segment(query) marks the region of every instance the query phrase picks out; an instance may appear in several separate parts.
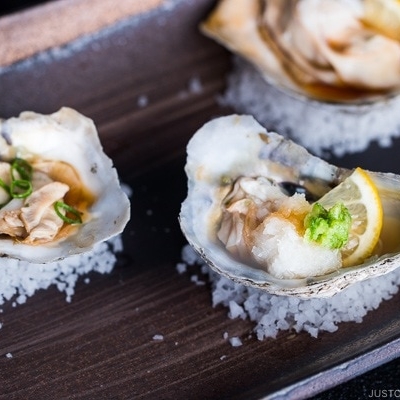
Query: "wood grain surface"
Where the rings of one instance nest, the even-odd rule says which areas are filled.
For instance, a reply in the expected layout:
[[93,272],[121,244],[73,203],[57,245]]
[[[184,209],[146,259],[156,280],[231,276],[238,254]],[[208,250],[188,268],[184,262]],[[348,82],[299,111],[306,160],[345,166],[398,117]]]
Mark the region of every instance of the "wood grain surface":
[[[229,319],[225,307],[212,307],[210,286],[197,286],[189,280],[192,273],[178,274],[176,268],[185,241],[179,229],[177,217],[186,192],[186,180],[183,169],[186,143],[195,130],[212,117],[229,112],[218,105],[217,96],[223,89],[231,61],[228,53],[198,33],[197,24],[207,13],[214,2],[207,0],[177,2],[174,8],[132,20],[93,35],[89,41],[80,39],[56,51],[50,50],[28,60],[0,70],[0,86],[4,95],[0,97],[0,111],[5,118],[26,110],[49,113],[66,104],[95,119],[106,152],[113,158],[123,181],[132,187],[132,218],[123,235],[124,251],[112,273],[106,275],[90,274],[90,284],[80,280],[70,304],[55,288],[39,292],[18,308],[6,303],[0,316],[0,399],[228,399],[288,398],[282,390],[289,390],[290,398],[304,398],[314,395],[392,359],[400,354],[399,294],[366,316],[363,323],[343,323],[335,334],[323,333],[316,340],[305,333],[284,332],[275,339],[259,341],[252,335],[253,323],[246,321]],[[373,149],[361,159],[376,166],[383,159],[393,159],[400,146],[396,143],[392,149]],[[242,337],[243,347],[232,347],[222,335]],[[360,160],[349,157],[338,161],[350,168]],[[162,335],[164,340],[154,340],[154,335]]]
[[0,41],[2,45],[0,49],[0,66],[6,66],[31,57],[40,52],[56,47],[63,46],[85,35],[91,34],[130,17],[139,15],[163,4],[166,0],[120,0],[116,2],[112,0],[62,0],[43,4],[15,13],[3,16],[0,20]]

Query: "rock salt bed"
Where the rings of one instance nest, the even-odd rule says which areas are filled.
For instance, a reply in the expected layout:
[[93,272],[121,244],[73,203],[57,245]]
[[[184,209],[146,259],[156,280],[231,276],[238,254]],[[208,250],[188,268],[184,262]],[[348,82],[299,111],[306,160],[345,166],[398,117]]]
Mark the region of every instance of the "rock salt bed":
[[[190,246],[186,245],[182,250],[182,260],[187,266],[200,265],[203,273],[208,277],[212,287],[212,306],[222,305],[228,308],[228,317],[233,319],[237,318],[248,319],[254,323],[254,331],[258,339],[275,338],[280,331],[292,330],[296,332],[304,331],[316,338],[321,331],[332,332],[338,330],[340,322],[347,322],[351,321],[360,323],[368,312],[378,308],[382,301],[391,299],[398,291],[400,283],[400,268],[386,275],[357,283],[330,298],[302,299],[290,296],[283,296],[273,295],[261,290],[236,283],[212,271],[195,252]],[[224,339],[228,339],[228,333],[224,332]],[[178,271],[184,271],[180,267]]]
[[[36,264],[9,258],[1,258],[0,271],[0,306],[13,299],[13,306],[24,303],[40,289],[47,289],[51,286],[56,286],[58,290],[66,295],[66,301],[70,302],[75,292],[75,286],[80,276],[86,275],[90,272],[96,272],[102,274],[106,274],[111,272],[117,260],[116,254],[123,250],[122,235],[118,235],[106,241],[99,243],[90,251],[85,253],[75,255],[62,260],[44,264]],[[122,183],[121,187],[128,197],[131,197],[133,191],[130,186]],[[90,284],[90,277],[85,277],[84,282]]]
[[33,296],[39,289],[47,289],[51,286],[55,285],[59,291],[66,295],[66,301],[70,302],[75,291],[75,286],[80,276],[87,274],[92,271],[103,274],[110,273],[116,262],[116,253],[121,252],[123,247],[121,235],[119,235],[105,242],[100,243],[95,246],[92,251],[74,256],[58,261],[45,264],[36,264],[9,258],[3,258],[0,267],[0,305],[14,299],[13,305],[21,304],[26,302],[28,297]]
[[267,129],[276,131],[282,135],[286,136],[301,144],[315,154],[321,156],[328,150],[337,156],[366,150],[371,141],[375,141],[383,147],[390,146],[392,139],[400,136],[400,95],[374,105],[359,106],[357,111],[342,108],[340,105],[324,103],[322,108],[321,103],[314,101],[305,101],[298,97],[292,97],[284,93],[267,83],[261,76],[255,68],[235,55],[233,70],[229,76],[226,90],[219,100],[222,105],[231,107],[238,113],[251,114]]

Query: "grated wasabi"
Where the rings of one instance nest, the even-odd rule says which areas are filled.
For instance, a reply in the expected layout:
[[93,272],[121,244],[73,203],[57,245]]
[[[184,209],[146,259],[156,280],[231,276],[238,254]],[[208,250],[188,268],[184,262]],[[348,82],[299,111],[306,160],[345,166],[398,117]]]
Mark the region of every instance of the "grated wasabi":
[[323,207],[320,203],[316,202],[313,206],[311,212],[306,216],[304,221],[305,231],[305,238],[310,241],[316,242],[322,246],[331,249],[340,249],[347,243],[352,220],[350,213],[343,203],[338,202],[333,207],[328,210]]

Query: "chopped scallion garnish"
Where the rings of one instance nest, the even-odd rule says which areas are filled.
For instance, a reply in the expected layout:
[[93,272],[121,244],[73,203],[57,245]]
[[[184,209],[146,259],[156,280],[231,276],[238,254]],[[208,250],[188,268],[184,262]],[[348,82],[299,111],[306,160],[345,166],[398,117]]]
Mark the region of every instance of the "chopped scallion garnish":
[[16,198],[25,198],[29,196],[32,192],[32,185],[30,181],[24,180],[22,179],[12,180],[10,187],[10,193],[11,197]]
[[[81,224],[82,222],[81,213],[73,207],[69,205],[62,201],[57,201],[54,203],[54,207],[55,211],[60,218],[65,222],[69,224]],[[72,214],[75,218],[71,218],[61,212],[61,208],[65,210],[67,214]]]
[[11,166],[11,176],[13,180],[17,180],[19,178],[15,176],[14,171],[18,172],[19,176],[22,180],[30,181],[32,177],[32,166],[25,160],[17,157],[12,161]]
[[10,188],[0,177],[0,187],[4,189],[7,193],[10,193]]

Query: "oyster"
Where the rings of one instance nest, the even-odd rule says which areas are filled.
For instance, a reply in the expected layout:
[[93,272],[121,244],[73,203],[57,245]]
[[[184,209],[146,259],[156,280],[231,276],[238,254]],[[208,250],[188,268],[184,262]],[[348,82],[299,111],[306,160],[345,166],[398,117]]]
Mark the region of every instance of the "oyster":
[[32,112],[22,112],[19,117],[0,121],[0,209],[0,255],[36,263],[43,263],[63,258],[90,250],[97,243],[108,239],[122,231],[130,217],[130,202],[120,186],[117,174],[110,159],[103,151],[94,125],[92,121],[70,108],[63,108],[50,115],[43,115]]
[[400,91],[400,5],[397,1],[362,0],[221,0],[210,16],[201,26],[202,32],[221,43],[231,50],[241,55],[257,67],[267,81],[292,92],[318,99],[337,102],[360,101],[371,101]]
[[[383,224],[378,245],[373,254],[358,265],[342,266],[332,265],[320,268],[326,258],[324,254],[317,256],[313,253],[299,266],[307,274],[301,277],[294,275],[278,275],[267,261],[265,265],[257,262],[257,257],[249,258],[238,237],[245,241],[252,232],[246,232],[240,218],[231,227],[232,239],[226,237],[220,228],[225,224],[227,204],[244,209],[245,219],[252,212],[247,199],[233,203],[229,200],[240,190],[246,190],[254,199],[261,198],[263,203],[281,201],[283,191],[301,188],[311,196],[313,202],[341,183],[352,174],[352,170],[336,167],[309,153],[302,147],[273,132],[268,132],[251,116],[230,115],[210,121],[197,131],[188,144],[185,170],[188,177],[188,194],[181,207],[180,218],[181,228],[189,243],[215,271],[240,283],[263,289],[273,294],[295,295],[301,297],[328,297],[358,281],[387,273],[400,265],[400,176],[391,173],[367,172],[379,192],[383,213]],[[299,264],[296,251],[288,248],[290,254],[296,253],[288,264]],[[302,194],[285,197],[290,203],[295,196],[302,197],[300,204],[308,203]],[[259,213],[258,218],[262,219],[263,207],[252,211]],[[252,250],[258,246],[254,241]],[[279,243],[272,243],[272,249]],[[315,264],[312,270],[308,265]],[[280,234],[278,226],[276,234]]]

